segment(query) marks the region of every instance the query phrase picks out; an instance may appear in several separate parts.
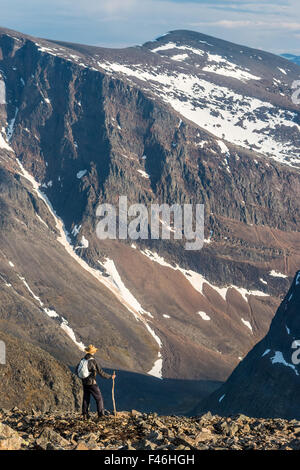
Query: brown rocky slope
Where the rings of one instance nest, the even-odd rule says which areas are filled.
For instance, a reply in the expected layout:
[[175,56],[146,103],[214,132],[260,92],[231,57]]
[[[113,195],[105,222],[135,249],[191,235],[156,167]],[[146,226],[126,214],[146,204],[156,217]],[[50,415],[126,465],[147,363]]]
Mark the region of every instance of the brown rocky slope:
[[0,364],[0,407],[6,408],[10,408],[17,405],[24,410],[54,411],[58,409],[71,412],[77,410],[81,403],[81,382],[64,364],[60,363],[49,354],[37,346],[14,337],[0,331],[0,341],[5,342],[7,360],[6,364]]

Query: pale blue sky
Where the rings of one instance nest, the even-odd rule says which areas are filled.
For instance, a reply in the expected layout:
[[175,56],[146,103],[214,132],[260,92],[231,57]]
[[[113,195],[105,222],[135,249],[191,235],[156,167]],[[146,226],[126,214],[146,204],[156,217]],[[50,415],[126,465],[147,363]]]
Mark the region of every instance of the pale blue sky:
[[190,29],[238,43],[270,51],[276,53],[288,52],[300,54],[300,0],[235,0],[215,0],[211,1],[199,0],[8,0],[0,0],[0,25],[29,34],[42,37],[112,47],[119,47],[144,43],[170,30],[179,29]]

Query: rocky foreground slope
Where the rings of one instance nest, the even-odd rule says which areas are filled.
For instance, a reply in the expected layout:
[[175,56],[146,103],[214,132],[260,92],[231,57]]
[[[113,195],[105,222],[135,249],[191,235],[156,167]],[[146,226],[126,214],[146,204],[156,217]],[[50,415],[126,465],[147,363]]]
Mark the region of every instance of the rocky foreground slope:
[[173,450],[220,450],[224,449],[239,450],[262,450],[266,449],[283,450],[300,450],[300,421],[295,420],[289,421],[278,419],[256,419],[241,415],[229,418],[222,418],[218,416],[213,416],[209,413],[200,417],[189,418],[174,416],[158,416],[154,414],[143,414],[136,411],[118,413],[116,419],[112,416],[107,416],[100,422],[95,422],[93,418],[88,421],[82,421],[80,416],[75,414],[28,414],[15,408],[10,411],[0,410],[0,449],[5,450],[76,450],[152,450],[156,449]]

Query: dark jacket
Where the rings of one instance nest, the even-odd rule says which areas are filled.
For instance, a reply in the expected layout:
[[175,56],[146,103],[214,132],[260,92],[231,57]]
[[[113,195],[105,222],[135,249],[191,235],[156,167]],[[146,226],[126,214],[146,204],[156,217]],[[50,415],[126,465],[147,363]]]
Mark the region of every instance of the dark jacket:
[[[104,378],[109,379],[113,376],[109,374],[108,374],[102,370],[102,368],[98,366],[98,365],[94,357],[90,354],[86,354],[84,358],[88,360],[88,369],[90,373],[89,377],[82,379],[83,386],[88,386],[97,384],[96,379],[97,374]],[[77,374],[78,367],[77,365],[76,372]]]

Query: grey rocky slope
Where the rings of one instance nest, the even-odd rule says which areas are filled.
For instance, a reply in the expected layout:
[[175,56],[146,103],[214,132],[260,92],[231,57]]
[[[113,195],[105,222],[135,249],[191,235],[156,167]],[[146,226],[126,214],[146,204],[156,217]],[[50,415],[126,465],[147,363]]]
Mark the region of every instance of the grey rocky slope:
[[[176,31],[142,46],[117,50],[47,41],[2,28],[0,32],[1,103],[0,108],[1,132],[0,164],[1,244],[0,259],[1,275],[0,320],[2,329],[37,344],[67,364],[75,365],[83,345],[93,342],[100,346],[102,364],[140,373],[151,373],[168,379],[225,380],[243,356],[265,335],[280,299],[300,261],[299,210],[299,109],[290,99],[292,82],[299,75],[297,66],[279,57],[188,31]],[[97,205],[101,202],[114,202],[124,193],[130,202],[205,203],[205,245],[200,252],[185,252],[182,242],[147,242],[139,243],[99,242],[95,233]]]
[[299,317],[300,295],[300,271],[298,271],[290,288],[273,319],[268,334],[249,353],[233,372],[225,384],[200,404],[199,410],[210,410],[215,413],[226,415],[238,413],[244,413],[250,416],[261,417],[279,417],[289,419],[299,419],[300,413],[298,402],[300,379],[299,357],[300,332]]

